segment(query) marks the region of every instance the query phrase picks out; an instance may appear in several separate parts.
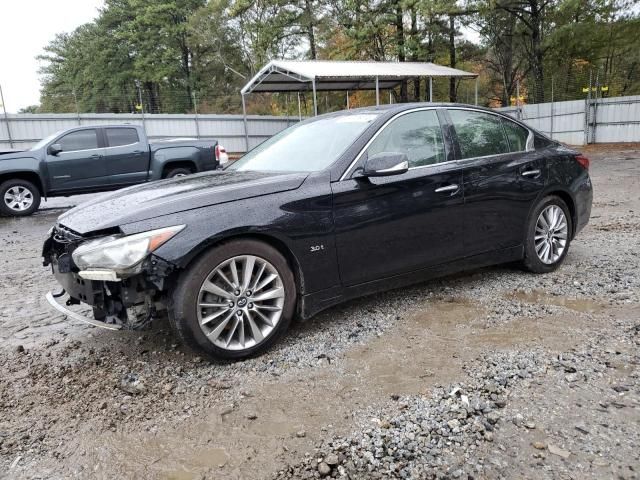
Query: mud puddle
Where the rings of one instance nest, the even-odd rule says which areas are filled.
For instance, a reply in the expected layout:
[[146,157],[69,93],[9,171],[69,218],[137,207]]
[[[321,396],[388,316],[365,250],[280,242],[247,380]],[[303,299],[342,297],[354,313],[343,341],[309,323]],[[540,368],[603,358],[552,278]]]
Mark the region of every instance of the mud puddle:
[[269,478],[289,460],[313,451],[314,444],[327,432],[340,435],[348,433],[353,427],[352,419],[356,411],[390,400],[390,396],[428,393],[432,385],[450,382],[462,375],[462,365],[487,349],[499,349],[542,341],[545,346],[561,349],[576,343],[582,326],[577,318],[550,318],[516,321],[506,326],[483,329],[470,325],[485,314],[484,310],[465,300],[451,298],[427,302],[382,336],[347,352],[339,359],[314,370],[289,374],[273,379],[255,379],[247,383],[243,392],[233,405],[221,405],[202,415],[180,422],[159,418],[159,426],[151,431],[108,432],[80,440],[82,451],[71,455],[70,461],[77,468],[91,473],[93,478],[111,478],[118,476],[129,478],[198,479],[205,475],[218,479]]
[[517,300],[524,303],[553,305],[563,307],[581,313],[603,313],[607,308],[607,306],[594,300],[585,298],[573,298],[551,295],[543,291],[537,290],[533,290],[530,292],[518,291],[508,295],[508,298]]

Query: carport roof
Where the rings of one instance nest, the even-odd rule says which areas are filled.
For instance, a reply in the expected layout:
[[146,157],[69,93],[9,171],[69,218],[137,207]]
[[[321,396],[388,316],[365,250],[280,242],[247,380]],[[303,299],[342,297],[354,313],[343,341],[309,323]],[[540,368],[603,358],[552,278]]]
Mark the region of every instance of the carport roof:
[[303,61],[285,60],[273,60],[264,67],[242,88],[241,93],[266,92],[305,91],[312,89],[315,82],[315,91],[366,90],[395,88],[401,81],[416,77],[442,77],[477,78],[477,74],[431,63],[405,62],[343,61],[315,60]]

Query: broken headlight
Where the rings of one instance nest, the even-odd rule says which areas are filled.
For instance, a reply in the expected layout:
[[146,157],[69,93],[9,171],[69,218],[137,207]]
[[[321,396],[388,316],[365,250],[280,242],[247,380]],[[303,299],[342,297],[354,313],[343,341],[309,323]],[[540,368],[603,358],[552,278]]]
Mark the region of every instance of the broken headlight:
[[185,226],[179,225],[126,236],[109,236],[89,241],[79,246],[72,254],[73,261],[80,270],[95,269],[107,269],[119,272],[130,269],[138,264],[151,253],[182,230]]

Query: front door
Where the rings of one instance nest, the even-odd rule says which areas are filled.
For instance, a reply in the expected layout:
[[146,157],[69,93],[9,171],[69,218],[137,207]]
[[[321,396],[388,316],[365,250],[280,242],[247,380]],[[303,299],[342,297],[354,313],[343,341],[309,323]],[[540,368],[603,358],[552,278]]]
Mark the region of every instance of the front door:
[[408,155],[410,170],[404,174],[385,177],[358,178],[358,168],[348,177],[332,184],[337,252],[343,286],[354,285],[412,271],[462,257],[462,217],[463,201],[462,174],[444,137],[436,110],[426,109],[401,114],[383,127],[369,144],[359,161],[363,161],[366,156],[382,152],[404,153]]
[[62,147],[62,151],[56,155],[47,154],[47,165],[50,181],[51,191],[75,191],[95,188],[100,189],[109,185],[109,179],[104,159],[104,148],[101,148],[97,129],[93,128],[75,130],[60,137],[53,141],[52,144],[58,144]]
[[531,207],[544,186],[546,175],[545,164],[540,154],[534,150],[527,148],[529,131],[516,123],[497,115],[468,109],[449,109],[448,114],[453,126],[459,147],[458,152],[463,170],[465,201],[465,250],[469,256],[521,245],[524,239],[526,224]]

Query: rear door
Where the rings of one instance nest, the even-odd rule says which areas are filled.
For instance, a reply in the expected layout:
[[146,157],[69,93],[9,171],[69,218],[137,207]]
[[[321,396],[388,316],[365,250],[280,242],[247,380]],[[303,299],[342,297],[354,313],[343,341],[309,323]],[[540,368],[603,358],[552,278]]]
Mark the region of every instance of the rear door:
[[105,149],[107,170],[111,178],[111,183],[115,185],[128,185],[145,182],[147,179],[149,164],[149,158],[148,147],[139,136],[137,129],[132,127],[115,127],[104,127]]
[[83,190],[95,188],[100,189],[110,184],[107,172],[99,129],[95,128],[87,128],[85,129],[75,130],[55,139],[51,144],[60,144],[62,151],[56,155],[50,155],[47,150],[46,160],[52,191],[66,191]]
[[364,151],[357,165],[368,155],[384,152],[407,153],[410,169],[405,174],[383,177],[357,178],[357,166],[354,174],[332,184],[337,249],[341,278],[344,285],[349,286],[409,272],[462,257],[462,212],[463,206],[462,175],[443,132],[435,108],[415,111],[404,112],[383,126]]
[[546,175],[542,158],[532,147],[530,132],[523,127],[500,116],[479,110],[449,108],[448,117],[453,127],[457,154],[461,161],[465,194],[464,227],[465,250],[468,256],[515,246],[522,244],[527,220],[531,206],[544,186]]

